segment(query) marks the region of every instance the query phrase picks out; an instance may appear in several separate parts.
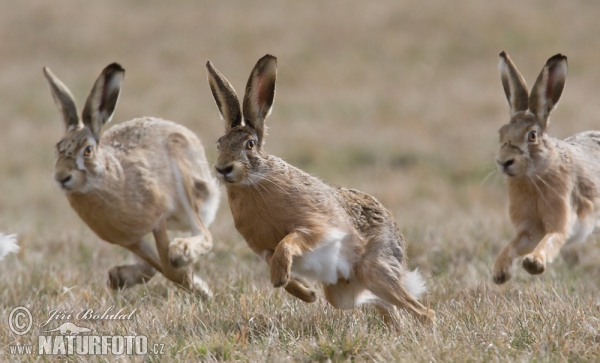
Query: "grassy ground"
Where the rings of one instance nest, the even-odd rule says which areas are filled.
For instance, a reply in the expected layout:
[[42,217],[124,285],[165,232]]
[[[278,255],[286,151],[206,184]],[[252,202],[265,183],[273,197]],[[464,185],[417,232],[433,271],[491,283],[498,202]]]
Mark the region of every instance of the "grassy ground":
[[[21,251],[0,264],[0,361],[46,361],[51,357],[10,356],[9,345],[36,344],[37,333],[53,309],[78,312],[83,309],[105,310],[113,305],[135,314],[130,322],[83,322],[97,334],[142,334],[165,347],[163,356],[121,356],[121,360],[170,361],[227,360],[254,361],[312,360],[439,361],[591,361],[600,360],[600,244],[595,237],[580,249],[580,263],[571,267],[559,258],[541,277],[531,277],[515,266],[515,279],[501,288],[491,282],[491,266],[495,255],[514,232],[507,216],[506,184],[493,170],[498,128],[508,120],[508,109],[497,72],[497,53],[506,49],[531,85],[548,56],[561,52],[569,56],[569,79],[549,132],[558,137],[599,127],[600,60],[600,4],[592,1],[500,2],[465,1],[432,3],[400,1],[290,2],[124,2],[14,1],[0,0],[0,231],[18,233]],[[279,57],[276,105],[268,122],[267,150],[333,184],[361,189],[377,197],[393,212],[409,242],[410,267],[419,267],[427,278],[429,303],[438,313],[437,329],[424,328],[404,313],[401,333],[388,331],[371,308],[336,312],[321,299],[309,306],[270,286],[266,266],[255,257],[235,230],[225,199],[211,229],[217,241],[213,250],[197,268],[216,294],[210,302],[197,301],[158,276],[145,286],[116,293],[106,287],[107,269],[130,258],[124,250],[101,241],[80,221],[52,181],[53,149],[64,129],[40,69],[47,65],[70,87],[81,106],[96,76],[105,65],[118,60],[127,70],[123,92],[113,123],[148,114],[180,122],[199,134],[212,161],[216,154],[214,142],[224,131],[206,81],[204,65],[209,58],[241,92],[252,65],[267,52]],[[6,328],[9,312],[17,305],[29,307],[36,325],[31,333],[19,337]],[[113,361],[113,356],[67,358],[76,361]]]

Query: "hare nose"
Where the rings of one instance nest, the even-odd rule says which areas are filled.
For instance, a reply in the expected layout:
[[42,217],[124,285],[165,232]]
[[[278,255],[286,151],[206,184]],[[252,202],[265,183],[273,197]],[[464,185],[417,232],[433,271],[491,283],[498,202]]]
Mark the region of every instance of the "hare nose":
[[224,176],[225,176],[230,173],[233,169],[233,165],[230,165],[223,168],[215,167],[215,168],[217,171],[218,172]]
[[514,163],[514,159],[510,159],[501,164],[505,169],[512,165]]
[[60,179],[60,183],[64,185],[65,184],[71,180],[73,178],[71,177],[73,176],[69,175],[67,176],[61,180]]

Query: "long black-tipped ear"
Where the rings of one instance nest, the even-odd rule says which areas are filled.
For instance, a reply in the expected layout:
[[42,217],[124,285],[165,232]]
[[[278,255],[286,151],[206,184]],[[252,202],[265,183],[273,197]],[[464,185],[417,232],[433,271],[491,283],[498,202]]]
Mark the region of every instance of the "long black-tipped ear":
[[243,112],[244,118],[248,125],[257,131],[258,138],[258,146],[262,146],[264,134],[264,125],[265,119],[271,111],[275,93],[275,87],[277,72],[277,58],[267,54],[258,61],[251,73],[247,83],[243,105]]
[[224,76],[214,67],[210,61],[207,61],[206,65],[207,71],[207,76],[210,88],[221,115],[226,124],[226,129],[227,131],[242,124],[242,117],[239,102],[235,90]]
[[51,72],[49,68],[44,67],[43,70],[45,76],[49,84],[54,101],[57,107],[62,114],[67,130],[75,130],[82,126],[78,114],[74,98],[68,88]]
[[87,99],[82,115],[83,124],[89,128],[97,142],[99,142],[100,132],[103,125],[111,121],[118,100],[125,71],[118,63],[112,63],[103,70],[95,83]]
[[559,100],[565,85],[567,73],[567,57],[561,54],[558,54],[548,59],[536,81],[529,98],[529,109],[536,115],[541,126],[544,130],[548,125],[548,118],[550,113],[555,107]]
[[502,51],[499,55],[499,62],[498,66],[504,91],[510,107],[511,116],[521,111],[526,111],[528,108],[528,92],[526,83],[522,76],[506,52]]

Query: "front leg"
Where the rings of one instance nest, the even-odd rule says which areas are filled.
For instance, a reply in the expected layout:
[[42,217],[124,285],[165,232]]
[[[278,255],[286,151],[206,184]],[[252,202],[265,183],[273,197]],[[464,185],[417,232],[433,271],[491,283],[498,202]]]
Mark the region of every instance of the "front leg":
[[291,269],[292,261],[294,256],[301,256],[306,248],[306,238],[304,234],[294,231],[287,235],[277,246],[274,251],[269,263],[271,280],[275,288],[276,287],[285,287],[290,280]]
[[187,290],[193,292],[202,298],[207,299],[212,297],[212,293],[207,284],[202,279],[197,276],[195,276],[190,266],[182,268],[176,268],[171,265],[169,257],[169,249],[170,241],[167,232],[166,221],[162,218],[157,228],[152,231],[155,239],[156,245],[162,268],[162,274],[168,279]]
[[533,251],[540,238],[526,230],[523,230],[518,233],[501,251],[496,258],[493,269],[493,279],[496,284],[503,284],[511,278],[510,269],[514,260],[518,257]]
[[[316,301],[316,292],[310,284],[304,280],[298,278],[290,277],[288,283],[284,288],[288,293],[297,298],[305,302],[310,303]],[[274,251],[268,250],[263,252],[263,255],[268,265],[270,266]]]
[[531,274],[540,274],[544,272],[546,267],[546,263],[550,262],[559,254],[560,250],[566,241],[566,237],[564,233],[550,233],[545,235],[534,250],[523,259],[523,268]]

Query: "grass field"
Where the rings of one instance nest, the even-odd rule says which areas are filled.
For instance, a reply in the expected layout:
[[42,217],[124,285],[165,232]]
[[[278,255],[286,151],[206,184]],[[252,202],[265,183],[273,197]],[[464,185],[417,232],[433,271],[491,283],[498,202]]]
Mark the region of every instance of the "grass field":
[[[562,138],[587,129],[600,129],[600,21],[600,3],[594,1],[490,2],[471,0],[447,2],[397,1],[207,2],[112,1],[96,2],[0,0],[0,231],[19,234],[20,252],[0,263],[0,361],[51,361],[52,356],[11,355],[8,346],[33,344],[37,350],[37,334],[53,309],[68,311],[119,309],[134,315],[131,321],[71,321],[102,335],[146,334],[150,343],[163,343],[164,355],[129,356],[59,357],[69,361],[312,361],[600,361],[600,239],[594,237],[579,249],[580,262],[572,267],[559,258],[543,276],[533,277],[515,265],[515,278],[501,288],[493,284],[490,270],[496,254],[514,233],[508,218],[506,182],[493,170],[498,128],[508,120],[508,109],[497,70],[498,52],[506,49],[531,85],[547,58],[560,52],[569,56],[569,75],[560,105],[553,114],[550,134]],[[234,228],[225,197],[212,229],[216,245],[197,267],[216,295],[206,303],[184,293],[159,275],[145,285],[116,293],[106,287],[107,269],[130,259],[128,252],[98,239],[71,209],[52,179],[54,144],[63,136],[63,125],[41,71],[46,65],[71,88],[81,107],[99,71],[110,62],[119,61],[127,71],[114,123],[140,116],[156,116],[182,123],[198,134],[205,144],[209,161],[216,160],[215,142],[224,130],[206,80],[204,65],[209,58],[241,93],[254,62],[268,52],[278,57],[277,93],[265,149],[332,184],[356,188],[374,195],[394,214],[409,243],[409,266],[422,270],[430,290],[426,300],[438,314],[437,329],[422,327],[404,312],[400,332],[389,331],[370,307],[349,311],[335,311],[321,297],[315,304],[304,304],[270,285],[267,266],[254,255]],[[8,315],[15,306],[27,306],[33,315],[33,331],[17,336],[7,328]]]

